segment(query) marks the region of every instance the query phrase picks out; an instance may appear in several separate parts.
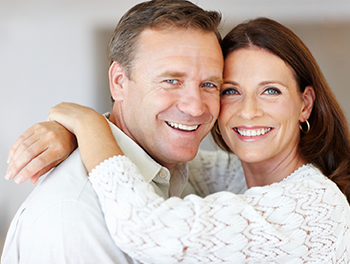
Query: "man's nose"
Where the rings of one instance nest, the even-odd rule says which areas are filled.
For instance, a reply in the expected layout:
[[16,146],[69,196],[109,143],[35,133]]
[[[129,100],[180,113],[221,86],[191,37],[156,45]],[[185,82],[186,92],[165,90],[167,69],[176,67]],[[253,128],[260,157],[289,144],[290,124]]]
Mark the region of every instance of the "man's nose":
[[192,116],[200,116],[204,113],[206,108],[205,104],[203,100],[203,96],[201,90],[197,87],[198,88],[191,87],[191,88],[183,90],[181,96],[177,105],[179,110],[182,112]]

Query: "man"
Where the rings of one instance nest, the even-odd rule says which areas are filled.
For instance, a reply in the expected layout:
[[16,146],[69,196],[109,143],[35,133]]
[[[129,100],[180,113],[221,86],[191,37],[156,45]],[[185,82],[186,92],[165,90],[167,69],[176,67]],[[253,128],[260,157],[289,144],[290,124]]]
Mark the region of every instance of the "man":
[[[219,90],[222,78],[223,60],[219,43],[220,36],[217,28],[220,22],[220,15],[215,12],[207,12],[193,4],[184,0],[156,0],[139,4],[128,11],[120,20],[109,45],[110,68],[109,73],[110,88],[114,104],[109,118],[112,131],[122,150],[136,164],[143,175],[154,187],[158,194],[166,198],[170,196],[184,196],[191,193],[206,194],[205,187],[195,186],[188,183],[188,169],[185,162],[192,160],[196,155],[201,141],[211,129],[219,113]],[[97,198],[88,180],[87,173],[80,159],[79,150],[75,150],[72,155],[46,176],[35,189],[18,211],[10,226],[2,258],[2,264],[16,263],[138,263],[119,250],[114,244],[107,230]],[[16,163],[13,156],[6,178],[11,179],[26,162],[20,154]],[[34,162],[29,164],[16,180],[21,183],[28,178]],[[199,165],[198,171],[205,169],[205,165]],[[40,176],[43,171],[39,171],[35,176]]]

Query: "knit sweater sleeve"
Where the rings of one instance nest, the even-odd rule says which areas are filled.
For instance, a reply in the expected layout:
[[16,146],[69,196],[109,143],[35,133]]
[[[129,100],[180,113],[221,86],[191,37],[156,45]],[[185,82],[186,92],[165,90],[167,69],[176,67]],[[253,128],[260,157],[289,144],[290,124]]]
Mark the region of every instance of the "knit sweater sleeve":
[[155,194],[152,186],[144,182],[136,167],[127,157],[117,156],[103,162],[90,173],[90,180],[99,198],[105,217],[107,226],[117,246],[134,258],[147,263],[257,263],[262,260],[268,263],[302,263],[310,261],[317,263],[349,263],[350,219],[349,207],[344,197],[330,181],[313,168],[304,167],[290,180],[264,187],[251,188],[243,196],[228,192],[219,192],[203,198],[193,195],[188,196],[184,199],[173,197],[167,200]]

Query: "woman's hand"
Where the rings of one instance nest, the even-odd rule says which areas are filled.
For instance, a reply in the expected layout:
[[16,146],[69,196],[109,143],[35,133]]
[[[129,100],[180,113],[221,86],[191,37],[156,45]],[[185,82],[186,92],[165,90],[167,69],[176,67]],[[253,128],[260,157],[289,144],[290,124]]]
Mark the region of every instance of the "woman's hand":
[[104,117],[91,108],[77,104],[73,103],[67,103],[63,102],[50,109],[47,119],[49,121],[54,121],[60,124],[65,127],[69,131],[77,136],[79,133],[88,128],[92,128],[96,127],[95,122],[99,122],[99,120]]
[[10,150],[8,158],[8,169],[5,178],[9,180],[13,179],[19,172],[21,174],[14,180],[18,183],[21,183],[29,179],[35,185],[39,178],[68,157],[73,150],[77,147],[77,142],[75,136],[62,126],[55,122],[44,122],[36,124],[31,127],[20,136],[13,145]]
[[123,155],[123,154],[116,142],[109,125],[105,117],[90,108],[72,103],[61,103],[51,109],[48,116],[48,120],[55,121],[66,127],[69,131],[75,134],[77,139],[80,153],[84,164],[88,172],[89,172],[103,161],[115,155]]

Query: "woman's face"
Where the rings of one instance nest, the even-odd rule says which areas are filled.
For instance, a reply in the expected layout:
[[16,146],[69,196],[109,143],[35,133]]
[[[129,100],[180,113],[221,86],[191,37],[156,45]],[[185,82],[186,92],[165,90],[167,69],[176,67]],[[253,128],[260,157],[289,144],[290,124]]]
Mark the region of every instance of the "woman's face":
[[221,89],[221,112],[219,118],[219,127],[224,140],[230,148],[243,162],[252,163],[271,161],[276,162],[281,162],[290,155],[297,155],[297,147],[300,135],[299,121],[303,122],[309,117],[311,110],[307,111],[310,98],[309,94],[309,87],[303,95],[299,91],[292,69],[279,57],[263,49],[253,47],[236,50],[225,59],[224,83]]

